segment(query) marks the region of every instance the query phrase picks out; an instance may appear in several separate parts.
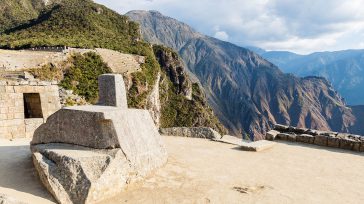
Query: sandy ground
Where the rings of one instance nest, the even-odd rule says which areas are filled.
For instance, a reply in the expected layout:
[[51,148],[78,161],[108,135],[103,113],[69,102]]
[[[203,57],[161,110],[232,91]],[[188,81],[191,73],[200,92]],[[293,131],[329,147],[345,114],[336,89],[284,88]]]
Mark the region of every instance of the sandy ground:
[[[125,203],[269,203],[364,203],[364,155],[336,149],[326,149],[316,146],[311,146],[289,143],[279,143],[271,149],[261,152],[245,152],[238,149],[233,145],[213,142],[207,140],[175,137],[163,137],[169,153],[169,160],[166,166],[156,171],[143,182],[130,185],[125,191],[117,197],[103,202],[112,204]],[[8,142],[0,141],[0,192],[20,199],[29,203],[52,203],[52,199],[38,181],[30,160],[28,141]]]

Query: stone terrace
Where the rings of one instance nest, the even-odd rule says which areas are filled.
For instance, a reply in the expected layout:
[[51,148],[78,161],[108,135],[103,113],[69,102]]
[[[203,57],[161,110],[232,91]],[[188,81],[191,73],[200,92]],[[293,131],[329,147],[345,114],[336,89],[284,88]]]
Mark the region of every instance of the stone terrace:
[[298,142],[302,143],[313,144],[326,147],[338,148],[348,150],[360,152],[364,152],[364,137],[358,135],[343,133],[334,132],[326,131],[321,131],[303,128],[299,128],[277,124],[273,130],[269,131],[266,135],[266,140],[275,140],[275,139],[288,141],[291,142]]

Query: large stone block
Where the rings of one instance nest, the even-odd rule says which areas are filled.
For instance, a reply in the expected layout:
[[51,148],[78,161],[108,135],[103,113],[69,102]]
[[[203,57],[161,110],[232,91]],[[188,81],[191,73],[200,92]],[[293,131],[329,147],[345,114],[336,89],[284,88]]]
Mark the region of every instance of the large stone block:
[[328,137],[323,135],[317,135],[316,137],[315,135],[314,144],[321,146],[328,146]]
[[340,140],[340,147],[341,149],[352,150],[354,146],[355,141],[351,139],[345,138],[341,139]]
[[113,106],[122,108],[126,109],[127,107],[127,101],[125,85],[123,79],[121,75],[113,74],[105,74],[98,77],[99,84],[99,100],[98,104],[100,105],[109,106]]
[[274,131],[275,130],[282,132],[288,131],[289,127],[289,126],[278,124],[277,123],[274,127]]
[[264,139],[269,140],[273,141],[280,132],[275,130],[270,130],[270,131],[266,133],[266,138]]
[[287,140],[287,139],[289,135],[288,133],[281,133],[277,134],[276,138],[279,140]]
[[58,202],[64,204],[85,203],[89,204],[98,202],[110,197],[115,196],[122,191],[131,178],[133,171],[130,167],[127,159],[121,149],[101,150],[66,144],[41,144],[32,146],[33,158],[33,162],[39,174],[41,181]]
[[296,140],[297,138],[297,142],[301,142],[311,144],[315,143],[314,142],[314,138],[315,140],[314,136],[306,134],[300,134],[302,135],[297,135]]
[[328,147],[339,148],[340,146],[340,138],[334,137],[328,137]]
[[100,149],[121,148],[131,162],[138,168],[140,172],[146,172],[160,166],[165,163],[167,155],[158,131],[154,124],[149,112],[145,110],[127,109],[105,106],[78,106],[61,109],[48,118],[47,122],[39,127],[35,132],[31,144],[62,143],[73,144],[93,148]]
[[287,141],[294,142],[296,142],[297,138],[296,134],[288,134],[287,137]]

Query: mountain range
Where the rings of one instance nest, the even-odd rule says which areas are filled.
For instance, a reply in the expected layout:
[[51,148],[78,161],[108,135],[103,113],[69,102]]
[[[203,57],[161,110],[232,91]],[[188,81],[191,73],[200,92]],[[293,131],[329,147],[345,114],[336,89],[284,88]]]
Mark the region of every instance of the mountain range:
[[[90,0],[8,0],[0,2],[0,8],[7,10],[7,15],[0,16],[0,22],[9,22],[0,33],[0,49],[19,49],[48,46],[65,46],[90,49],[101,48],[118,51],[127,54],[143,55],[145,59],[140,71],[124,74],[128,95],[128,106],[132,108],[149,109],[157,127],[166,127],[185,126],[189,127],[200,126],[205,126],[213,128],[223,134],[225,129],[206,102],[205,97],[197,84],[191,82],[179,57],[173,50],[159,46],[154,46],[141,40],[139,26],[128,18],[102,5],[97,4]],[[110,71],[101,57],[91,52],[80,56],[76,54],[60,65],[50,64],[36,70],[36,77],[41,76],[45,79],[53,81],[55,76],[61,77],[60,84],[63,88],[70,89],[75,93],[84,97],[91,103],[97,100],[97,79],[99,75]],[[33,14],[22,16],[20,10],[34,7]],[[20,19],[15,22],[11,19]]]
[[343,96],[346,102],[350,105],[364,105],[364,50],[347,50],[331,52],[318,52],[306,55],[300,55],[295,53],[284,51],[265,51],[261,49],[251,49],[257,52],[266,59],[278,66],[284,73],[291,73],[301,77],[312,76],[318,76],[323,77],[330,81],[335,89]]
[[[232,134],[237,135],[248,134],[255,140],[264,138],[264,133],[277,123],[285,124],[316,129],[348,132],[355,129],[358,120],[342,98],[325,78],[319,77],[310,77],[300,78],[290,74],[284,74],[277,66],[250,50],[199,33],[187,25],[172,18],[163,15],[156,11],[132,11],[125,14],[135,21],[140,23],[143,38],[150,43],[161,44],[175,49],[181,56],[193,76],[202,86],[208,98],[209,103],[219,118]],[[364,131],[358,127],[356,130],[360,129],[358,133]]]

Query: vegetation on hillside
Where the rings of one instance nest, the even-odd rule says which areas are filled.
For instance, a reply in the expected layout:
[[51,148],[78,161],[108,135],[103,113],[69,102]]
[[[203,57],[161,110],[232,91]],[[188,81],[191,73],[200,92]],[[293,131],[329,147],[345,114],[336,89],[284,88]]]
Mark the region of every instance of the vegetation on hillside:
[[69,90],[73,90],[74,93],[81,96],[84,96],[87,101],[91,103],[96,103],[98,98],[98,76],[107,73],[111,73],[112,71],[102,60],[100,56],[92,52],[90,52],[83,55],[79,54],[72,56],[71,60],[71,64],[72,64],[69,68],[64,71],[64,75],[63,79],[60,84],[64,88]]
[[[140,33],[138,24],[130,21],[128,17],[120,15],[109,9],[90,0],[63,0],[59,3],[50,5],[41,11],[39,17],[7,30],[0,35],[0,48],[11,49],[20,49],[45,46],[66,46],[80,48],[105,48],[127,53],[146,56],[146,60],[142,67],[142,71],[133,73],[128,76],[128,106],[136,108],[147,108],[147,97],[150,93],[152,88],[161,69],[150,44],[140,40]],[[166,74],[162,72],[161,94],[162,100],[162,127],[181,126],[210,126],[221,132],[224,128],[218,121],[207,104],[197,84],[193,86],[193,100],[188,100],[182,95],[177,94],[176,88]],[[32,71],[35,76],[42,79],[56,79],[61,80],[60,86],[72,90],[77,94],[84,96],[91,104],[97,100],[97,78],[100,74],[107,73],[111,71],[96,53],[87,53],[83,55],[75,55],[67,62],[61,64],[60,71],[49,65],[45,66],[41,69]]]
[[0,33],[15,26],[28,22],[29,20],[37,18],[40,12],[44,6],[42,0],[1,0],[0,11]]
[[[226,128],[222,125],[209,106],[206,100],[206,98],[200,87],[197,83],[192,84],[192,99],[190,100],[184,95],[180,88],[187,89],[188,84],[190,84],[189,79],[183,78],[187,76],[183,64],[177,53],[171,49],[160,45],[154,45],[153,49],[161,66],[162,74],[161,73],[160,93],[161,107],[162,105],[161,114],[161,127],[182,127],[180,126],[193,127],[204,126],[213,128],[223,134],[227,134]],[[171,70],[179,71],[180,77],[171,75]],[[173,83],[176,78],[183,79]],[[162,58],[162,56],[171,56],[170,58],[166,57]]]

